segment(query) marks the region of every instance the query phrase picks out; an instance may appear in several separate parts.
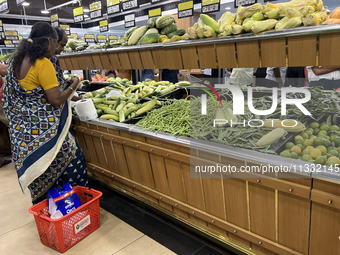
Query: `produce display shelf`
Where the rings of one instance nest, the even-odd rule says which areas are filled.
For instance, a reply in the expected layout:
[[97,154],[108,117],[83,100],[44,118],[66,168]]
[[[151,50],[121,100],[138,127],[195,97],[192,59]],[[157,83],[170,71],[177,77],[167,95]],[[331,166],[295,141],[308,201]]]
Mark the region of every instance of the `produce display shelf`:
[[100,50],[88,51],[64,54],[59,56],[60,63],[64,70],[121,69],[194,69],[217,68],[230,68],[265,67],[326,66],[333,65],[340,65],[340,61],[338,57],[340,53],[340,48],[337,46],[340,39],[340,25],[323,25],[314,27],[304,27],[280,31],[270,31],[255,35],[253,34],[245,34],[233,36],[174,42],[170,43],[159,43],[146,45],[121,47],[104,50]]

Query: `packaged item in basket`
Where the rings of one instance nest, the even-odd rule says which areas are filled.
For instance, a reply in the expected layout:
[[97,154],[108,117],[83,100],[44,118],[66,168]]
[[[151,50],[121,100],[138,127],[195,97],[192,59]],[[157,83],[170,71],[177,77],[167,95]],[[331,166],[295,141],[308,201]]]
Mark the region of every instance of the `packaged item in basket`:
[[81,206],[81,204],[78,196],[70,184],[71,183],[65,183],[62,188],[53,189],[48,191],[48,202],[50,217],[53,219],[58,219],[75,210],[79,207]]

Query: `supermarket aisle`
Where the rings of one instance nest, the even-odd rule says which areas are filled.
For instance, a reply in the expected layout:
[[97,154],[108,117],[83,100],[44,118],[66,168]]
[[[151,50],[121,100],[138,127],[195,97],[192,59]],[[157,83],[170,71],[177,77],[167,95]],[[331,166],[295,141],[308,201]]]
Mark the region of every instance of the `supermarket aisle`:
[[[74,254],[91,255],[169,255],[175,254],[184,255],[215,255],[230,254],[212,247],[208,244],[184,232],[165,221],[152,215],[142,208],[139,208],[112,191],[92,181],[90,184],[92,188],[103,191],[103,196],[101,202],[101,227],[63,254],[70,255]],[[0,254],[9,254],[13,255],[20,254],[34,255],[38,254],[51,255],[56,255],[60,253],[42,244],[39,238],[33,215],[28,213],[28,209],[31,205],[29,193],[22,194],[17,179],[13,164],[12,163],[0,168]]]
[[[60,254],[60,253],[42,244],[41,244],[33,216],[27,211],[31,205],[29,193],[22,194],[17,179],[13,164],[9,164],[0,169],[0,250],[0,254],[10,254],[14,255],[21,254],[33,255],[40,254],[49,255]],[[139,254],[158,255],[170,255],[175,254],[146,235],[127,224],[105,210],[101,208],[101,227],[65,253],[67,255],[77,254],[102,255],[135,255]]]

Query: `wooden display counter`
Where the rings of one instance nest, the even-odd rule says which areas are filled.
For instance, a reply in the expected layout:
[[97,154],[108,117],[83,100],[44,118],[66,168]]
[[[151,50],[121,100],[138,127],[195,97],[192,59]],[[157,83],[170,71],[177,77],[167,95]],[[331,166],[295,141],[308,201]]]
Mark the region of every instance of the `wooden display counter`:
[[[233,247],[246,254],[262,254],[266,255],[283,254],[309,254],[313,255],[330,254],[337,254],[339,242],[340,192],[339,185],[332,182],[311,178],[272,179],[264,178],[245,178],[241,179],[221,178],[190,178],[190,160],[193,156],[188,143],[169,141],[163,137],[151,136],[118,128],[109,124],[101,123],[82,122],[75,120],[72,130],[85,154],[88,170],[92,177],[129,196],[136,198],[145,203],[206,234],[218,241]],[[202,150],[197,150],[196,158],[209,162],[224,164],[232,164],[238,166],[256,164],[249,160],[249,156],[245,154],[243,159]],[[263,163],[267,163],[265,154],[258,152],[249,151],[250,154],[264,156]]]

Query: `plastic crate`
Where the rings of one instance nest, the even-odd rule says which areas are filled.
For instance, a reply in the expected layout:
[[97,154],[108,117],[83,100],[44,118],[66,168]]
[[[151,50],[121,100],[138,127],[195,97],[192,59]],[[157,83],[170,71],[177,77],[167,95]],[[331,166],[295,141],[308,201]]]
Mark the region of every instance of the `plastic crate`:
[[45,200],[31,207],[29,210],[34,216],[41,242],[46,245],[62,253],[64,252],[83,239],[97,229],[100,225],[100,198],[103,194],[99,191],[80,186],[72,187],[77,194],[82,205],[74,211],[58,219],[54,220],[50,218],[48,210],[48,202]]

